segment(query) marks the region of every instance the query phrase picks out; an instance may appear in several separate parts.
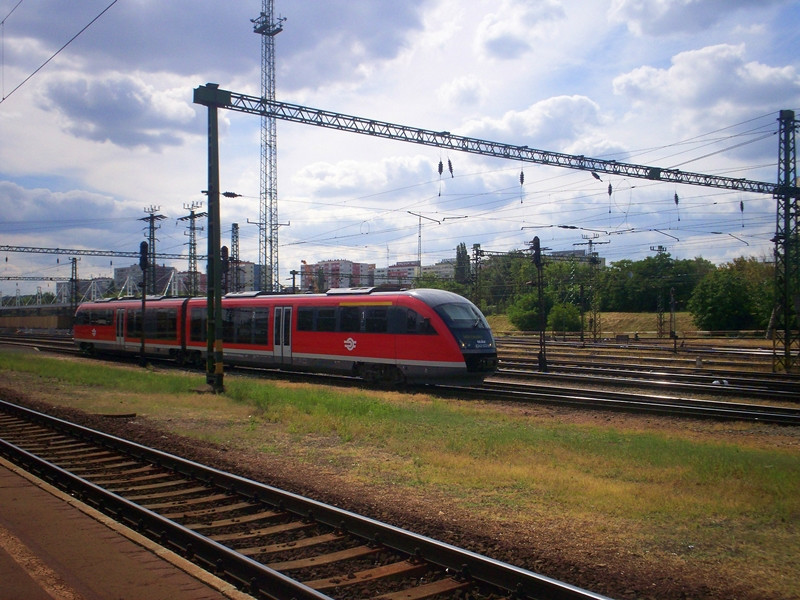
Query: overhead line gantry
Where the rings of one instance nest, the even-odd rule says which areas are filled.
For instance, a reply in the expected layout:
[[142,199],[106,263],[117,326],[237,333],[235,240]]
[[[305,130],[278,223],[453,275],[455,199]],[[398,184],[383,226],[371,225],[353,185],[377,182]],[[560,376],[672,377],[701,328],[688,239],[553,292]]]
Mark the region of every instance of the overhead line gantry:
[[[4,245],[0,245],[0,252],[14,252],[40,254],[52,254],[82,256],[133,258],[139,259],[140,255],[140,251],[122,251],[100,250],[71,249],[18,246]],[[180,254],[158,253],[154,257],[164,260],[186,260],[188,256]],[[206,259],[206,255],[198,255],[197,259]]]
[[[194,90],[194,102],[209,107],[209,124],[217,108],[221,108],[315,126],[463,152],[544,165],[647,180],[772,195],[778,201],[778,220],[775,239],[776,270],[784,270],[777,275],[776,297],[777,328],[782,330],[776,338],[774,350],[774,370],[796,371],[800,366],[800,335],[797,331],[795,302],[800,303],[800,283],[798,273],[798,200],[800,192],[797,187],[794,138],[797,122],[793,111],[780,111],[780,132],[779,181],[775,183],[688,172],[677,169],[642,165],[536,149],[523,145],[514,145],[402,125],[237,93],[219,88],[218,84],[208,83]],[[218,169],[216,130],[209,127],[209,179],[213,168]]]
[[[436,131],[396,124],[278,101],[270,100],[219,89],[213,84],[197,87],[194,92],[194,102],[251,114],[272,116],[278,119],[337,130],[475,154],[557,167],[671,183],[676,183],[764,194],[777,194],[779,186],[774,183],[688,172],[677,169],[647,166],[536,149],[523,145],[516,145],[451,134],[447,131]],[[798,187],[792,187],[785,192],[797,195]]]

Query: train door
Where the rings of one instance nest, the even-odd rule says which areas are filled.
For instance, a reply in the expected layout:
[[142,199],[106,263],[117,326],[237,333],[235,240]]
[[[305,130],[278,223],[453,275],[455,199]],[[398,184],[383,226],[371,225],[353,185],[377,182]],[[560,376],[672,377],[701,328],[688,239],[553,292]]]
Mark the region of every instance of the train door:
[[116,325],[116,341],[118,349],[124,349],[125,343],[124,334],[125,336],[125,309],[116,309],[116,317],[115,321]]
[[274,307],[274,340],[274,348],[273,353],[275,362],[282,364],[291,364],[292,312],[292,307]]

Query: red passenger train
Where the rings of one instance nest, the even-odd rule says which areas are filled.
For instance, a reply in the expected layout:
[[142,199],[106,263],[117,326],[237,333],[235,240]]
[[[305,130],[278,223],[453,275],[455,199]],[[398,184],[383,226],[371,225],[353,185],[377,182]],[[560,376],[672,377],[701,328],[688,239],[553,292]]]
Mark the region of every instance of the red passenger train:
[[[254,292],[225,295],[222,301],[224,363],[229,364],[354,375],[370,381],[420,384],[453,383],[476,384],[497,369],[497,358],[495,342],[487,321],[475,305],[457,294],[436,289],[415,289],[399,291],[380,291],[375,288],[330,289],[326,294],[292,295],[271,295]],[[84,352],[138,354],[141,349],[142,327],[145,333],[145,355],[172,357],[181,362],[203,364],[207,351],[207,311],[205,298],[177,298],[156,297],[147,299],[144,320],[140,300],[102,300],[80,305],[75,316],[74,341]]]

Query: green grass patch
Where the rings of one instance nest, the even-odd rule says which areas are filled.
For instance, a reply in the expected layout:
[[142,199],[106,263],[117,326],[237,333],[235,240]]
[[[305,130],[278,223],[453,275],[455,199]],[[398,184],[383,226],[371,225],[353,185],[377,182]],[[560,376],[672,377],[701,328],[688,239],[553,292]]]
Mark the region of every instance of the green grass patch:
[[[342,390],[317,386],[287,386],[243,377],[227,376],[225,395],[198,395],[191,391],[205,384],[203,375],[164,373],[141,369],[0,352],[0,372],[78,387],[74,397],[90,396],[79,407],[92,412],[105,402],[122,409],[131,406],[172,431],[246,450],[337,468],[342,478],[372,485],[391,485],[397,494],[435,492],[488,519],[524,523],[556,518],[584,524],[624,537],[629,547],[676,554],[691,546],[694,556],[707,560],[731,561],[743,569],[751,560],[800,578],[799,565],[786,565],[785,557],[800,555],[800,452],[796,443],[779,447],[731,443],[730,438],[692,435],[679,428],[625,430],[613,426],[564,423],[543,414],[500,410],[491,404],[440,400],[429,396]],[[62,399],[58,402],[73,405],[80,400]]]
[[8,352],[0,352],[0,371],[13,371],[29,373],[64,383],[77,384],[109,390],[124,390],[144,394],[162,393],[173,394],[189,391],[193,387],[199,387],[205,383],[204,377],[196,374],[155,372],[151,369],[135,368],[126,368],[111,364],[83,363],[75,361],[44,357],[31,358],[28,354]]

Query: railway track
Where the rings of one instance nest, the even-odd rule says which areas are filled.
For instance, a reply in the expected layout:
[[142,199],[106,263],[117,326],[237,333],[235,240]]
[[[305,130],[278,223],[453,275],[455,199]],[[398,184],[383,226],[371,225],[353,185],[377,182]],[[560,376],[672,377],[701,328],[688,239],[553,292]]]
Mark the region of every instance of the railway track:
[[497,380],[487,380],[482,387],[438,386],[437,394],[448,394],[458,398],[470,397],[503,401],[525,402],[593,410],[604,410],[703,419],[753,421],[779,425],[800,426],[800,409],[754,404],[748,404],[681,398],[657,395],[647,395],[580,388],[569,388],[562,385],[521,385]]
[[602,600],[600,595],[331,506],[0,400],[0,452],[4,457],[222,577],[256,597],[281,599],[376,598],[387,600],[438,598],[469,598],[475,600],[495,598],[574,600]]
[[40,350],[45,350],[68,354],[79,354],[79,351],[72,340],[72,338],[59,336],[55,337],[24,335],[0,335],[0,343],[7,346],[13,346],[33,348]]
[[574,384],[634,387],[695,394],[704,394],[717,396],[740,397],[790,403],[800,403],[800,377],[769,373],[748,375],[733,372],[729,373],[707,372],[696,369],[662,367],[654,368],[632,365],[595,364],[578,366],[567,362],[550,362],[546,373],[538,372],[538,363],[525,359],[503,358],[496,376],[533,380],[562,381]]
[[[693,344],[677,348],[656,343],[615,343],[609,342],[587,343],[547,340],[547,359],[582,366],[600,364],[637,364],[644,368],[658,368],[682,366],[686,368],[697,368],[698,364],[707,370],[754,372],[766,373],[772,371],[772,351],[761,348],[738,348]],[[537,338],[526,336],[507,336],[496,338],[499,357],[523,357],[537,355],[539,342]]]
[[[754,375],[730,374],[717,372],[699,373],[683,367],[653,369],[643,365],[623,366],[596,364],[590,367],[549,362],[550,373],[538,373],[538,364],[527,359],[518,359],[502,354],[498,376],[487,379],[482,387],[436,386],[435,394],[459,398],[469,397],[504,401],[527,402],[594,410],[609,410],[692,418],[752,421],[784,425],[800,425],[800,411],[794,408],[753,404],[750,400],[765,400],[795,404],[800,400],[800,378],[763,373]],[[275,373],[282,378],[299,378],[323,384],[364,385],[359,379],[336,376],[241,368],[240,372],[262,376],[266,373]],[[15,338],[17,344],[61,352],[74,352],[71,341],[61,339],[49,346],[47,338]],[[617,386],[649,388],[659,393],[625,393],[608,389]],[[749,398],[747,402],[726,402],[696,398],[691,395],[702,396]],[[666,396],[665,392],[687,394],[683,397]],[[507,378],[523,380],[517,384]]]

